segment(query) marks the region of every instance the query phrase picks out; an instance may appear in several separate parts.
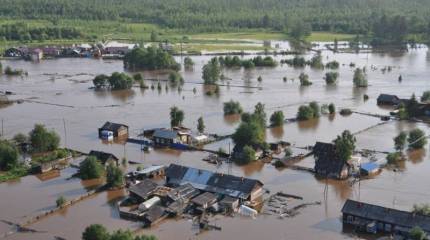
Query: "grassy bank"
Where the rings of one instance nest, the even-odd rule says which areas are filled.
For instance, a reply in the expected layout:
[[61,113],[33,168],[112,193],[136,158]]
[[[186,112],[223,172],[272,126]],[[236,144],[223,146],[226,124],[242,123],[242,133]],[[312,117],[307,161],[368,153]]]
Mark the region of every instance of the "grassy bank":
[[19,179],[21,177],[28,175],[28,169],[22,166],[18,166],[11,170],[4,172],[0,172],[0,183],[2,183],[8,181]]

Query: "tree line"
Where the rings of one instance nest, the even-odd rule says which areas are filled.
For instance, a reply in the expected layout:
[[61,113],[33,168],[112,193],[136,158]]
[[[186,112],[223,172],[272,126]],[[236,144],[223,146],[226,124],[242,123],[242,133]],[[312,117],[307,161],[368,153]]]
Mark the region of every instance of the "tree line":
[[15,23],[13,24],[4,24],[0,26],[0,36],[3,40],[14,41],[34,41],[32,40],[40,41],[52,39],[73,39],[80,38],[85,35],[75,28],[71,27],[32,27],[27,24],[23,23]]
[[[166,0],[162,1],[150,0],[128,0],[124,1],[110,0],[94,0],[90,1],[70,0],[2,0],[0,6],[0,17],[6,18],[33,19],[48,19],[54,22],[60,19],[109,20],[123,20],[137,22],[151,22],[169,28],[179,28],[191,31],[216,31],[241,28],[263,28],[281,31],[289,29],[292,35],[300,36],[301,32],[318,31],[329,31],[358,34],[366,34],[371,32],[378,36],[382,27],[393,32],[402,32],[405,25],[408,33],[417,33],[428,32],[428,19],[430,15],[430,2],[422,0],[382,0],[378,1],[368,0],[264,0],[221,0],[217,1],[203,0]],[[397,39],[402,37],[396,35],[388,34],[390,38]],[[396,16],[391,18],[383,16]]]

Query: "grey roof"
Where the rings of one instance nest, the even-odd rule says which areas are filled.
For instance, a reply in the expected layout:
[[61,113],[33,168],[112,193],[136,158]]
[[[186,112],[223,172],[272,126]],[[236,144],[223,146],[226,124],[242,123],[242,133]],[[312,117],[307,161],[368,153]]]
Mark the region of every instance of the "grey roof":
[[153,137],[168,139],[176,139],[178,135],[179,134],[175,131],[167,129],[156,129],[153,135]]
[[210,205],[216,202],[217,201],[217,197],[213,194],[209,192],[204,192],[206,193],[201,194],[198,196],[192,199],[191,202],[200,206],[206,205]]
[[192,198],[200,194],[200,191],[193,187],[191,184],[187,183],[187,184],[182,185],[174,189],[173,189],[167,193],[168,197],[174,201],[181,200],[185,200],[187,201]]
[[430,216],[426,216],[417,214],[410,212],[393,209],[366,203],[356,201],[348,199],[345,203],[342,209],[342,213],[355,216],[366,219],[371,220],[378,221],[395,225],[400,227],[411,228],[418,226],[430,234]]
[[260,181],[252,179],[217,173],[199,169],[172,164],[166,169],[166,175],[168,184],[179,185],[190,183],[193,187],[203,191],[218,193],[236,198],[247,199],[255,187],[264,185]]
[[377,99],[378,102],[380,102],[396,104],[400,103],[400,99],[395,95],[385,94],[380,94]]
[[156,205],[152,207],[147,211],[147,212],[144,217],[148,222],[153,223],[157,221],[159,219],[165,215],[165,208],[164,208],[160,206]]
[[104,130],[113,131],[117,131],[122,127],[124,127],[128,129],[128,126],[123,124],[113,123],[108,121],[108,122],[105,123],[100,129]]
[[143,199],[147,198],[147,197],[155,191],[158,186],[158,184],[150,180],[146,179],[143,180],[143,181],[135,185],[133,185],[129,188],[129,192],[130,192],[138,196]]

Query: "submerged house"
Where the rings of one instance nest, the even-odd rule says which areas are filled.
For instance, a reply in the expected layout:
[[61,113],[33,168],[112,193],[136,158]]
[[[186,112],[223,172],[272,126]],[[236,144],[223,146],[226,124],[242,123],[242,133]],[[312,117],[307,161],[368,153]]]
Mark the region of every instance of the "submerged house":
[[350,168],[349,164],[341,159],[336,152],[336,148],[333,143],[329,143],[317,142],[313,148],[313,152],[315,159],[315,165],[314,169],[316,174],[321,177],[339,179],[345,179],[349,176],[349,172]]
[[343,224],[355,227],[358,230],[371,233],[392,233],[404,235],[408,235],[411,229],[415,227],[419,227],[428,234],[430,234],[430,216],[421,215],[416,213],[398,210],[375,205],[352,200],[348,199],[345,203],[342,209],[343,218]]
[[91,150],[89,154],[87,155],[96,157],[102,164],[103,166],[107,167],[108,165],[113,164],[117,166],[119,165],[119,159],[114,155],[110,153],[103,152],[101,151]]
[[400,104],[401,103],[401,99],[395,95],[385,94],[380,94],[377,99],[377,105],[388,105],[395,106]]
[[177,131],[173,130],[165,129],[156,129],[153,134],[152,138],[155,145],[169,146],[169,145],[181,142]]
[[202,191],[209,192],[222,196],[227,196],[238,199],[242,202],[245,201],[257,201],[263,194],[263,183],[257,180],[230,175],[219,173],[215,173],[210,171],[184,166],[172,164],[165,170],[166,178],[166,184],[172,186],[177,186],[185,184],[191,184],[193,187]]
[[128,126],[123,124],[114,123],[107,121],[102,127],[98,129],[100,139],[106,132],[112,132],[113,136],[116,137],[124,137],[128,136]]
[[104,44],[102,52],[104,54],[124,55],[128,53],[135,48],[139,47],[139,45],[138,44],[128,43],[123,43],[115,41],[110,41],[105,44]]

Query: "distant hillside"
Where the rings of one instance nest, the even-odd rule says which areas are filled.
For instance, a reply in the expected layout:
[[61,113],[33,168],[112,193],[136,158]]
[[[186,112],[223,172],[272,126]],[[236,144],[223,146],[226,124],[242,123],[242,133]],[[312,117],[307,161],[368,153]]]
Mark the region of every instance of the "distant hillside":
[[0,17],[9,18],[53,19],[58,18],[96,20],[123,20],[154,23],[166,27],[200,31],[210,31],[237,28],[268,28],[276,30],[282,30],[298,21],[304,21],[311,24],[313,31],[331,31],[347,33],[366,33],[372,24],[378,21],[383,14],[405,16],[412,33],[419,32],[426,28],[430,14],[430,0],[424,0],[0,0]]

